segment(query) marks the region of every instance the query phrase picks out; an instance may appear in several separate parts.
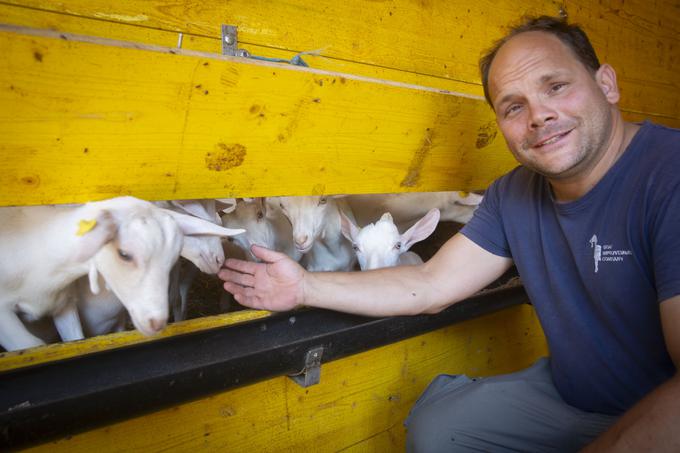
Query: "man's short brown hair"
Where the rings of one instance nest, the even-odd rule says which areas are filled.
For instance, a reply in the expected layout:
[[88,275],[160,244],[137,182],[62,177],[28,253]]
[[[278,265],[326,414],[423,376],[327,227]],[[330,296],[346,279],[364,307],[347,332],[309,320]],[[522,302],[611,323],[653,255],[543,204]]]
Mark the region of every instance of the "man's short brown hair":
[[497,41],[481,58],[479,64],[485,97],[489,105],[494,108],[489,93],[488,82],[490,66],[498,51],[509,39],[521,33],[532,31],[540,31],[552,34],[570,48],[581,63],[594,74],[600,68],[600,62],[585,32],[577,24],[568,24],[566,18],[546,16],[538,17],[525,17],[522,22],[510,29],[506,36]]

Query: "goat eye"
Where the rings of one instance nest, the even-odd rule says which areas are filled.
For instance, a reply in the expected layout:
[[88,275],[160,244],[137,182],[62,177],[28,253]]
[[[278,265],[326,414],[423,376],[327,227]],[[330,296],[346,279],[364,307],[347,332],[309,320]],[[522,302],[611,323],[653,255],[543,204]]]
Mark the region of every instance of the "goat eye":
[[283,204],[284,203],[279,203],[280,208],[283,210],[285,210],[285,208]]
[[319,199],[319,205],[321,205],[326,204],[327,200],[326,197],[323,197]]
[[353,250],[357,252],[359,251],[359,247],[355,244],[352,245]]
[[124,251],[120,249],[118,249],[118,254],[120,258],[124,261],[128,262],[132,261],[133,257],[131,255]]
[[394,247],[395,249],[400,250],[402,246],[401,242],[397,242]]
[[257,219],[259,220],[263,219],[264,215],[262,211],[258,211],[257,214]]

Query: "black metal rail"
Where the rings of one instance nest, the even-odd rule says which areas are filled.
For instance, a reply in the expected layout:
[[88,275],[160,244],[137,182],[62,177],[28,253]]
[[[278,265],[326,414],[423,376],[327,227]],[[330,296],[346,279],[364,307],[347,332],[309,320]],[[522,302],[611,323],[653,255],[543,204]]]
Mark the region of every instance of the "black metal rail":
[[326,362],[404,339],[527,301],[522,287],[487,292],[455,305],[436,315],[382,318],[369,318],[321,310],[305,310],[282,314],[238,325],[218,328],[7,372],[0,374],[0,445],[4,448],[18,448],[71,435],[99,426],[164,408],[276,376],[300,372],[304,366],[305,354],[310,349],[321,345],[324,349],[322,362]]

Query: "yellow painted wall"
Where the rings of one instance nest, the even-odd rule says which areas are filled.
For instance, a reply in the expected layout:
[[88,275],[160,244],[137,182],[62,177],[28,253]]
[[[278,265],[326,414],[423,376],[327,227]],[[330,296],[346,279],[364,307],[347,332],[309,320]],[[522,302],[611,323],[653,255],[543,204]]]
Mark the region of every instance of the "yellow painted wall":
[[[618,71],[623,95],[621,104],[627,119],[638,120],[647,117],[672,126],[680,126],[679,54],[678,35],[680,16],[672,1],[604,1],[595,5],[585,1],[477,1],[291,2],[251,1],[205,2],[46,0],[22,0],[0,4],[0,22],[58,31],[57,39],[2,33],[0,48],[9,64],[0,67],[0,101],[6,108],[0,122],[2,160],[0,164],[0,205],[69,202],[129,194],[151,199],[207,197],[480,189],[515,164],[496,129],[492,113],[480,99],[462,98],[442,90],[481,95],[477,65],[478,55],[502,34],[505,24],[524,13],[568,14],[589,32],[602,60],[611,62]],[[214,57],[220,48],[219,32],[221,23],[237,24],[242,47],[262,56],[289,56],[299,51],[317,51],[318,56],[305,56],[311,66],[334,74],[271,66]],[[59,39],[59,34],[74,33],[153,45],[176,46],[178,32],[184,33],[183,48],[214,53],[200,56],[79,43]],[[428,87],[436,91],[335,74],[339,72]]]

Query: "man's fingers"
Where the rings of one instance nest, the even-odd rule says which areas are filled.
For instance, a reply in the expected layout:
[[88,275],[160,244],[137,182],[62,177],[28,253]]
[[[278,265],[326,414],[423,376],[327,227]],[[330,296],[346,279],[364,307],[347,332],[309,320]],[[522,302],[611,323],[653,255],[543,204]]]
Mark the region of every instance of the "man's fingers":
[[283,258],[287,258],[287,255],[258,245],[251,245],[251,252],[258,258],[265,262],[273,263]]
[[257,266],[261,266],[262,264],[230,258],[224,262],[223,268],[226,268],[236,270],[240,272],[245,273],[254,274],[257,268]]
[[223,269],[219,271],[218,276],[220,279],[226,282],[232,282],[238,284],[242,286],[254,286],[255,280],[254,276],[252,274],[239,272],[223,268]]

